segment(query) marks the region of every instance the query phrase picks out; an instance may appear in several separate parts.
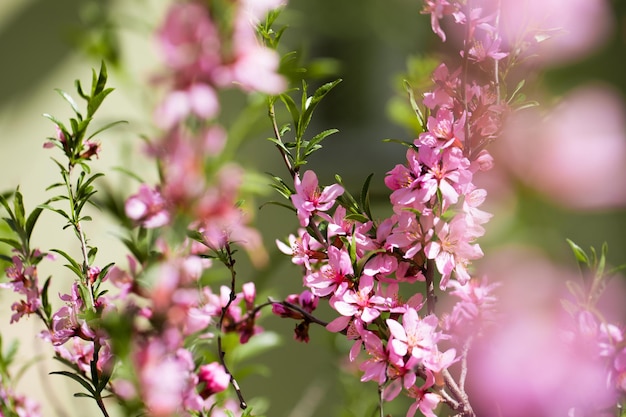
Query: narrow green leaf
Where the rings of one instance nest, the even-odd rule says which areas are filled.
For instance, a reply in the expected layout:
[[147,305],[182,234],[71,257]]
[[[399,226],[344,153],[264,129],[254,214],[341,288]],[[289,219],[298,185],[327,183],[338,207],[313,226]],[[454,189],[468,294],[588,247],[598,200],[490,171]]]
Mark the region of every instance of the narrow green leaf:
[[98,109],[104,100],[114,89],[110,88],[108,88],[97,94],[96,96],[92,97],[88,104],[88,116],[92,116]]
[[285,105],[291,115],[294,127],[297,131],[298,127],[300,118],[300,113],[293,99],[286,93],[284,93],[279,96],[281,100]]
[[510,103],[515,100],[516,96],[524,86],[525,84],[525,79],[522,79],[517,85],[513,91],[510,95],[508,100],[507,101],[508,104],[512,104]]
[[58,249],[51,249],[51,251],[59,254],[65,258],[76,270],[81,271],[82,271],[82,269],[81,265],[68,254],[62,250]]
[[6,192],[1,195],[0,196],[0,203],[5,209],[12,218],[14,218],[13,214],[7,199],[9,196],[13,194],[13,192]]
[[14,195],[14,212],[16,222],[20,229],[24,230],[25,222],[25,211],[22,194],[17,190]]
[[60,215],[66,219],[66,220],[71,221],[71,219],[70,217],[64,210],[55,208],[47,204],[43,204],[37,207],[39,207],[52,211]]
[[82,385],[91,395],[95,396],[97,394],[96,393],[89,381],[75,374],[68,371],[53,371],[55,372],[50,372],[51,375],[62,375],[74,380],[75,381]]
[[91,247],[88,252],[88,262],[89,264],[93,264],[95,260],[95,259],[98,249],[97,247]]
[[42,115],[50,120],[59,127],[62,131],[67,132],[67,130],[64,125],[64,124],[60,122],[60,121],[50,114],[45,113]]
[[26,234],[28,239],[31,237],[35,224],[43,210],[41,207],[36,207],[31,213],[28,217],[25,227]]
[[267,205],[274,205],[289,209],[290,210],[294,212],[296,212],[296,210],[292,205],[288,205],[288,204],[276,201],[269,201],[260,205],[259,208],[260,209],[266,206]]
[[302,113],[300,117],[300,122],[296,130],[298,139],[302,137],[311,120],[314,110],[322,99],[335,87],[343,80],[338,79],[336,80],[325,84],[318,88],[311,98],[303,99],[307,93],[303,92]]
[[107,81],[108,77],[107,69],[104,59],[102,62],[101,60],[101,65],[98,78],[97,83],[95,87],[95,93],[98,94],[103,91]]
[[48,292],[51,281],[51,276],[46,279],[46,280],[43,286],[42,291],[42,306],[47,319],[50,320],[51,318],[51,306],[49,302]]
[[573,252],[578,262],[587,265],[585,266],[590,266],[590,261],[588,256],[582,248],[581,248],[571,240],[570,239],[566,239],[566,240]]
[[80,81],[79,80],[75,80],[75,87],[80,97],[86,100],[88,99],[88,97],[84,92]]
[[100,133],[113,127],[122,124],[127,124],[128,122],[124,120],[120,120],[118,121],[112,122],[98,129],[87,138],[90,139],[94,137]]
[[419,123],[423,131],[427,130],[426,129],[426,119],[424,115],[417,104],[414,94],[413,89],[408,81],[404,79],[403,83],[405,90],[408,94],[410,103],[412,108],[416,114]]
[[338,129],[328,129],[314,136],[305,146],[305,156],[309,155],[315,150],[321,148],[320,142],[329,136],[338,132]]
[[55,89],[55,90],[62,98],[68,102],[74,111],[77,116],[81,119],[82,119],[82,114],[81,116],[79,108],[78,106],[74,100],[69,94],[64,91],[60,89]]
[[9,245],[15,249],[19,251],[22,247],[21,243],[13,239],[0,237],[0,242],[5,243]]
[[370,208],[370,194],[369,192],[371,180],[374,174],[372,172],[366,179],[362,188],[360,198],[361,206],[364,212],[370,220],[372,216]]
[[346,220],[357,221],[361,223],[367,223],[370,219],[367,217],[361,214],[357,213],[350,213],[352,214],[347,214],[345,217]]
[[89,394],[83,393],[78,392],[73,394],[73,397],[78,398],[85,398],[96,399],[95,396]]

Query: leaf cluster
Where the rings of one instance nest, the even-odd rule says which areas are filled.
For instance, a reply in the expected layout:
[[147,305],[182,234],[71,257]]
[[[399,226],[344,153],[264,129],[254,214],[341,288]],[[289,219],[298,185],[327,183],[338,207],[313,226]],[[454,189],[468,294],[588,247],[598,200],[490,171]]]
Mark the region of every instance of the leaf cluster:
[[[315,135],[309,139],[305,139],[305,133],[312,119],[313,114],[316,108],[325,96],[335,87],[341,82],[341,78],[324,84],[317,89],[312,96],[308,96],[307,87],[307,83],[302,80],[301,96],[298,106],[288,92],[275,97],[270,97],[270,116],[275,123],[274,104],[278,97],[283,102],[291,117],[291,123],[287,123],[279,128],[276,125],[275,132],[275,137],[267,139],[276,145],[283,155],[288,159],[291,170],[296,174],[302,165],[307,164],[307,158],[314,152],[322,148],[321,142],[329,136],[339,131],[336,129],[327,129]],[[293,130],[293,140],[289,141],[283,141],[284,135]]]
[[60,89],[56,89],[60,96],[71,106],[75,116],[69,119],[69,128],[55,117],[49,114],[43,114],[59,128],[58,138],[48,137],[54,145],[62,150],[67,158],[70,170],[76,165],[81,165],[85,171],[89,173],[89,168],[85,161],[90,159],[96,152],[93,148],[94,144],[89,141],[103,131],[126,121],[118,121],[110,123],[104,126],[87,136],[88,128],[96,112],[100,107],[105,98],[112,92],[113,88],[106,88],[108,76],[106,66],[103,60],[98,74],[92,69],[92,82],[89,94],[85,92],[79,80],[75,80],[75,86],[79,96],[86,102],[86,115],[82,113],[77,103],[71,95]]
[[605,241],[599,254],[593,246],[588,253],[571,240],[566,239],[574,255],[579,267],[585,288],[583,289],[569,282],[570,289],[576,297],[590,307],[594,306],[603,292],[610,278],[620,271],[626,269],[626,263],[617,267],[608,269],[607,261],[608,245]]

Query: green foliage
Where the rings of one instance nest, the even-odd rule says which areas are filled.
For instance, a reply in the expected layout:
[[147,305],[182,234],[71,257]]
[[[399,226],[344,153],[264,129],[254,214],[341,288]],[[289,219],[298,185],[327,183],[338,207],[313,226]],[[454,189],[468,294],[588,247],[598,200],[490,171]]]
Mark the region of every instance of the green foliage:
[[125,121],[120,121],[108,124],[88,136],[86,134],[93,117],[106,97],[112,92],[113,88],[105,88],[108,77],[106,65],[103,60],[99,72],[92,70],[92,81],[89,94],[85,93],[80,81],[76,79],[75,86],[80,97],[86,101],[86,116],[81,112],[78,105],[71,95],[61,90],[56,90],[64,100],[68,102],[74,113],[75,117],[70,118],[69,123],[70,129],[55,117],[49,114],[43,114],[59,128],[59,137],[49,139],[52,143],[63,151],[68,160],[69,170],[77,164],[81,165],[85,172],[89,173],[89,168],[85,161],[90,159],[96,151],[93,148],[94,144],[89,142],[95,135]]
[[[326,83],[316,89],[312,96],[308,95],[306,82],[302,80],[301,96],[298,104],[287,92],[278,96],[285,106],[291,118],[291,124],[286,124],[279,129],[276,123],[274,108],[277,97],[269,98],[270,115],[275,127],[274,131],[275,137],[267,139],[275,144],[287,160],[292,171],[298,172],[300,167],[307,163],[307,158],[316,151],[322,148],[321,142],[332,134],[337,133],[338,129],[328,129],[316,134],[311,139],[305,139],[305,133],[313,116],[315,109],[326,95],[342,81],[338,79],[332,82]],[[293,129],[293,140],[285,142],[282,137]]]
[[599,254],[593,246],[588,253],[570,239],[566,239],[574,255],[579,267],[583,281],[584,287],[572,282],[568,282],[568,287],[580,303],[589,307],[593,307],[601,296],[608,282],[615,274],[621,270],[626,269],[626,264],[607,270],[607,264],[608,244],[605,242],[602,246]]
[[[8,225],[11,231],[17,236],[18,240],[11,238],[0,238],[0,241],[10,246],[24,257],[24,261],[37,263],[41,259],[41,255],[37,256],[31,249],[30,244],[30,239],[36,223],[42,211],[39,207],[34,209],[27,217],[22,195],[18,188],[13,194],[13,208],[9,203],[6,197],[0,194],[0,205],[2,205],[9,216],[3,218],[4,222]],[[10,261],[10,258],[6,260]]]

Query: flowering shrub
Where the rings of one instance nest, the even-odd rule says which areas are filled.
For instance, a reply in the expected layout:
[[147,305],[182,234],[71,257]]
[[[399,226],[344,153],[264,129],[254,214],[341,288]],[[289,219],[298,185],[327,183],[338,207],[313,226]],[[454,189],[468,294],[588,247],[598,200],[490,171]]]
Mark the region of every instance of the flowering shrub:
[[[522,22],[518,3],[511,1],[424,0],[422,13],[430,15],[432,31],[444,42],[452,42],[457,54],[434,68],[431,87],[421,92],[404,82],[418,132],[415,140],[404,142],[406,159],[388,170],[383,182],[389,190],[389,216],[374,216],[370,200],[371,174],[356,197],[337,175],[335,184],[322,186],[315,171],[303,167],[336,128],[309,134],[315,110],[342,80],[329,81],[311,92],[305,79],[291,85],[289,75],[305,73],[291,54],[279,55],[284,28],[279,26],[284,0],[218,0],[210,2],[188,1],[172,3],[157,33],[165,68],[155,82],[162,93],[154,111],[155,134],[147,140],[146,151],[158,170],[158,182],[150,183],[129,171],[129,177],[138,181],[133,193],[121,199],[112,194],[100,199],[103,173],[92,173],[92,162],[102,151],[98,136],[122,121],[92,128],[98,110],[111,92],[105,63],[93,75],[89,90],[76,82],[81,107],[68,92],[58,91],[74,112],[66,122],[48,114],[56,133],[45,142],[61,175],[48,188],[54,195],[28,213],[19,188],[0,197],[11,235],[0,239],[12,253],[1,256],[9,264],[2,287],[16,292],[20,299],[11,305],[11,325],[32,316],[42,322],[41,338],[49,343],[61,369],[51,373],[72,379],[80,390],[74,396],[92,399],[105,417],[115,408],[123,415],[176,416],[259,415],[239,385],[234,354],[247,344],[258,351],[275,344],[259,323],[264,312],[295,321],[294,339],[308,343],[312,324],[341,335],[352,345],[347,358],[363,381],[377,385],[377,413],[384,417],[386,405],[402,395],[409,400],[405,415],[512,416],[578,416],[619,415],[626,390],[624,331],[602,308],[601,297],[615,271],[607,267],[606,248],[588,253],[570,241],[584,280],[568,280],[569,294],[561,294],[562,308],[545,316],[536,316],[543,304],[515,308],[515,300],[499,293],[509,272],[493,266],[481,274],[473,264],[485,255],[478,242],[492,216],[481,208],[488,194],[477,182],[497,163],[488,151],[523,110],[537,104],[525,98],[523,73],[535,55],[547,54],[542,43],[572,22],[544,20],[538,6],[531,1]],[[285,239],[275,236],[277,248],[300,268],[304,290],[296,294],[272,294],[267,301],[258,299],[255,283],[240,281],[236,253],[242,247],[255,267],[268,262],[261,236],[252,221],[251,194],[246,185],[246,169],[234,162],[231,153],[239,133],[221,119],[223,93],[235,89],[250,97],[252,111],[267,111],[273,135],[270,140],[283,161],[289,177],[271,176],[272,187],[283,200],[271,202],[294,213],[300,228]],[[126,228],[121,240],[128,250],[127,260],[103,263],[89,238],[89,204],[107,208]],[[78,257],[58,248],[44,250],[34,247],[31,236],[44,209],[60,215],[80,249]],[[13,388],[9,367],[16,352],[14,348],[0,352],[0,416],[40,416],[40,408]],[[53,276],[40,283],[38,264],[61,258],[73,276],[57,299],[48,293]],[[530,275],[565,276],[563,272],[539,268],[543,260],[536,256]],[[519,255],[508,262],[521,274],[532,255]],[[323,305],[334,313],[330,322],[316,316]]]

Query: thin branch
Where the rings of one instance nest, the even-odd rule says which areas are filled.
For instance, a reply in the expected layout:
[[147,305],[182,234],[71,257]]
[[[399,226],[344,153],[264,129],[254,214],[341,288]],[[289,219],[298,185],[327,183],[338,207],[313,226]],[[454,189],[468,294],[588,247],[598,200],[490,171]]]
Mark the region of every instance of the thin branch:
[[429,259],[426,265],[426,269],[424,273],[427,290],[426,298],[427,306],[427,310],[429,315],[435,313],[435,308],[437,300],[437,296],[435,295],[434,282],[434,278],[435,262]]
[[468,353],[471,347],[474,338],[470,335],[463,345],[463,349],[461,359],[461,373],[459,379],[459,387],[461,391],[465,392],[465,383],[467,375],[468,370],[467,361],[468,357]]
[[[271,120],[275,137],[280,143],[283,143],[277,123],[275,112],[274,101],[270,99],[268,113]],[[287,155],[281,147],[276,144],[276,147],[280,153],[283,160],[286,166],[289,171],[292,178],[295,178],[298,170],[294,169]]]
[[469,402],[468,396],[465,391],[461,390],[452,376],[446,368],[442,372],[446,385],[450,390],[454,396],[458,399],[462,408],[462,415],[469,417],[475,417],[476,416]]
[[239,400],[241,410],[245,410],[247,408],[247,404],[244,398],[240,388],[236,380],[228,368],[225,361],[225,353],[222,347],[222,337],[221,332],[226,314],[231,305],[236,299],[235,293],[236,277],[236,272],[234,268],[235,262],[232,256],[232,253],[229,242],[226,242],[224,250],[225,249],[226,258],[224,261],[225,266],[228,268],[231,274],[231,285],[229,299],[226,305],[222,307],[218,328],[220,332],[217,339],[218,354],[220,362],[225,370],[230,376],[230,383],[233,387]]

